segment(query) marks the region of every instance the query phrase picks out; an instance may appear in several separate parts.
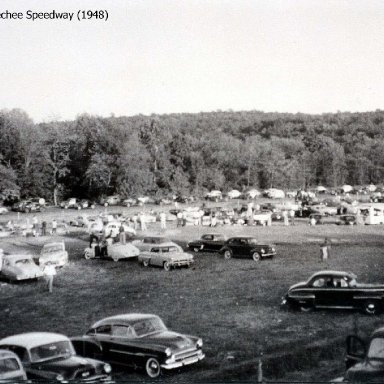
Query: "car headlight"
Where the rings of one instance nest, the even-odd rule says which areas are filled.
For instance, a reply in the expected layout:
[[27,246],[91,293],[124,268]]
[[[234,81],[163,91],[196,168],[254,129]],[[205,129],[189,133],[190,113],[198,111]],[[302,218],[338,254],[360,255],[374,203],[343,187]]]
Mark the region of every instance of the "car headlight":
[[263,249],[259,250],[262,252],[260,253],[265,253],[265,250]]
[[104,364],[103,368],[105,373],[109,374],[110,372],[111,374],[112,369],[110,364]]
[[56,380],[60,381],[64,381],[64,379],[63,375],[59,374],[56,376]]
[[201,348],[203,345],[203,341],[201,338],[197,340],[196,346],[199,348]]
[[165,352],[167,357],[171,356],[172,355],[172,351],[171,348],[167,347],[169,348],[166,348]]
[[271,252],[275,252],[275,248],[273,246],[271,249]]

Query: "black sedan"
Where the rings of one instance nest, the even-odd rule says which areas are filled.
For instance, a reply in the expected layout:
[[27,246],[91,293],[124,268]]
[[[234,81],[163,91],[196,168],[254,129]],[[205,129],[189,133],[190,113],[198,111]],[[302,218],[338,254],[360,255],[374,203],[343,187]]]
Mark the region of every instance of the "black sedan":
[[202,339],[173,332],[167,329],[163,322],[158,316],[150,314],[123,314],[103,319],[94,324],[83,337],[71,339],[79,355],[100,358],[113,364],[144,369],[149,377],[154,378],[159,376],[162,369],[169,370],[196,363],[205,357],[202,350]]
[[215,233],[209,233],[211,234],[206,234],[202,235],[200,239],[192,241],[187,244],[188,248],[194,251],[194,252],[205,251],[209,251],[218,252],[223,246],[226,240],[226,238],[224,235]]
[[384,309],[384,285],[364,284],[357,284],[355,275],[349,272],[327,270],[314,273],[306,282],[301,282],[291,286],[283,299],[282,304],[307,312],[316,308],[361,309],[366,313],[372,315]]
[[254,261],[258,261],[264,258],[271,258],[276,255],[276,251],[273,245],[261,244],[255,238],[246,236],[244,237],[233,237],[228,239],[220,250],[219,252],[224,255],[224,258],[229,259],[233,257],[251,257]]

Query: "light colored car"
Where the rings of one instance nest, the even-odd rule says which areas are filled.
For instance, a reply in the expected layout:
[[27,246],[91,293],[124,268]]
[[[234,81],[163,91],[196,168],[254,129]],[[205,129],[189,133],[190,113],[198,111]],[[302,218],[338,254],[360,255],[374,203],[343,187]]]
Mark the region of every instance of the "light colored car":
[[64,382],[92,382],[92,383],[110,380],[111,366],[101,361],[87,358],[77,355],[71,341],[65,336],[57,333],[41,332],[31,332],[10,336],[0,340],[0,348],[10,350],[17,354],[25,369],[28,379],[40,381],[53,382],[53,381]]
[[249,198],[254,199],[257,197],[261,196],[261,193],[256,189],[252,189],[248,191],[245,194],[245,196]]
[[27,377],[21,362],[16,354],[8,350],[0,349],[0,381],[9,383],[27,379]]
[[43,266],[49,262],[57,267],[61,267],[68,263],[68,253],[65,249],[65,244],[62,240],[62,242],[58,242],[48,243],[44,245],[39,258],[38,257],[39,266]]
[[171,268],[181,267],[184,266],[189,267],[194,261],[193,257],[191,254],[179,251],[178,247],[172,246],[167,246],[160,245],[156,246],[153,246],[149,251],[145,251],[140,254],[138,259],[141,264],[146,267],[151,266],[149,265],[163,267],[165,271],[170,271]]
[[[140,250],[135,246],[130,243],[124,244],[119,243],[115,243],[107,246],[107,250],[108,254],[108,258],[109,258],[116,262],[122,259],[132,258],[139,256]],[[84,250],[84,255],[85,259],[101,258],[101,254],[97,254],[97,247],[89,247]]]
[[11,236],[13,232],[9,229],[2,226],[0,226],[0,238],[7,237]]
[[141,252],[148,251],[154,246],[169,246],[176,247],[181,252],[183,251],[181,247],[167,238],[158,236],[148,236],[141,239],[132,241],[132,244],[138,248]]
[[335,215],[337,214],[337,208],[335,207],[331,207],[323,204],[320,204],[316,205],[310,206],[312,212],[317,213],[328,216]]
[[0,214],[4,214],[8,213],[8,209],[5,207],[1,206],[0,209]]
[[82,216],[78,216],[75,218],[70,220],[69,224],[73,226],[82,227],[88,227],[90,223],[90,221],[86,215],[80,215]]
[[105,206],[109,206],[118,205],[121,201],[121,200],[120,196],[116,195],[111,195],[113,196],[108,196],[100,201],[101,204]]
[[233,199],[239,198],[241,196],[241,192],[237,190],[232,190],[227,193],[228,198]]
[[3,255],[3,260],[1,268],[1,275],[6,279],[12,281],[16,281],[32,279],[38,278],[43,276],[43,272],[35,263],[31,255]]
[[117,221],[112,221],[114,222],[109,222],[104,226],[103,230],[103,234],[106,236],[116,237],[119,235],[119,231],[122,224],[124,230],[127,235],[132,235],[132,236],[136,235],[136,231],[132,228],[127,225]]

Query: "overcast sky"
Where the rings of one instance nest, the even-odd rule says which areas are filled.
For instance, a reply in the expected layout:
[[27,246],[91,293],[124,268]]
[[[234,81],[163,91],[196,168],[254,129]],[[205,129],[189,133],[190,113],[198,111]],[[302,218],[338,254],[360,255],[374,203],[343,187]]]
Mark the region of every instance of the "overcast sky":
[[384,1],[302,0],[227,0],[124,0],[61,0],[1,0],[0,13],[6,10],[14,12],[40,11],[75,12],[82,9],[107,9],[109,16],[108,21],[60,21],[0,20],[0,109],[22,108],[37,122],[53,119],[72,119],[84,112],[104,116],[161,113],[211,111],[221,109],[317,113],[343,111],[366,111],[384,108]]

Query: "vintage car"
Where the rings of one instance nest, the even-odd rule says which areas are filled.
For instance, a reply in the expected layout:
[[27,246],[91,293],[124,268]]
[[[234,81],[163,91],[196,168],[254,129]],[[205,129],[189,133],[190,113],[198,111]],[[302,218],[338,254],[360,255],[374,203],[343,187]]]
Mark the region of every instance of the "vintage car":
[[0,348],[9,350],[15,353],[21,361],[27,374],[28,379],[66,381],[70,380],[79,381],[94,381],[110,380],[111,366],[101,361],[96,360],[76,355],[75,350],[70,340],[65,336],[60,334],[44,332],[32,332],[11,336],[0,340]]
[[179,251],[182,252],[182,248],[178,245],[167,238],[166,237],[156,236],[147,236],[142,239],[140,239],[132,241],[132,244],[140,250],[140,252],[147,251],[148,251],[154,246],[159,246],[157,245],[166,246],[172,246],[178,248]]
[[64,201],[60,203],[60,207],[66,209],[71,208],[80,210],[82,209],[89,208],[93,208],[95,207],[93,203],[91,203],[87,200],[82,200],[75,198],[71,198],[69,199]]
[[109,236],[114,238],[118,236],[121,225],[122,225],[127,236],[127,237],[136,235],[136,230],[127,225],[118,221],[112,221],[105,224],[100,234],[104,234],[105,236]]
[[[135,257],[139,256],[140,252],[138,248],[133,245],[129,243],[123,244],[119,243],[115,243],[107,246],[107,250],[108,254],[108,258],[109,258],[116,262],[122,259],[126,259]],[[101,258],[100,248],[96,246],[88,247],[84,250],[84,258],[88,260],[88,259]]]
[[121,203],[121,197],[118,195],[111,195],[113,196],[108,196],[100,200],[100,204],[104,206],[112,206],[117,205]]
[[364,340],[356,335],[349,335],[346,340],[346,358],[345,356],[346,370],[345,375],[332,381],[335,382],[366,383],[383,382],[384,372],[384,326],[374,331],[369,340]]
[[215,190],[211,191],[205,195],[205,199],[208,200],[217,202],[221,200],[222,200],[222,192],[218,190]]
[[0,214],[4,214],[8,213],[8,209],[6,207],[0,206]]
[[282,301],[282,304],[305,311],[310,311],[317,308],[355,309],[359,309],[370,315],[375,314],[383,310],[384,298],[384,285],[366,284],[360,284],[356,282],[356,277],[353,273],[347,272],[328,270],[320,271],[314,274],[305,282],[301,282],[291,286]]
[[33,279],[39,278],[43,276],[43,272],[35,263],[31,255],[4,255],[2,265],[0,269],[0,275],[5,279],[11,281],[17,281]]
[[69,225],[79,227],[87,227],[89,226],[91,222],[86,215],[81,215],[74,218],[69,221]]
[[151,265],[154,266],[163,267],[165,271],[169,271],[173,268],[185,266],[188,267],[194,262],[193,256],[189,254],[179,250],[179,246],[160,245],[156,245],[151,247],[149,251],[145,251],[140,253],[138,260],[143,266],[147,267]]
[[313,213],[318,213],[322,215],[329,216],[336,215],[337,213],[337,209],[336,207],[328,206],[324,204],[320,204],[316,205],[312,205],[311,208],[311,209]]
[[44,245],[39,257],[38,258],[38,262],[41,267],[49,263],[53,264],[57,267],[62,267],[68,263],[68,253],[65,249],[65,244],[62,240],[61,242],[56,242],[48,243]]
[[12,235],[15,232],[7,228],[0,225],[0,238],[8,237]]
[[341,215],[339,218],[338,222],[335,224],[340,225],[355,225],[357,224],[357,220],[356,215]]
[[309,219],[311,222],[313,218],[315,225],[324,224],[324,215],[323,215],[319,213],[312,213],[309,215]]
[[224,235],[216,233],[209,233],[201,236],[202,237],[198,240],[190,241],[187,245],[187,247],[195,252],[204,251],[209,251],[218,252],[223,246],[226,240],[226,238]]
[[16,354],[8,350],[4,349],[0,349],[0,382],[5,382],[9,383],[28,379],[27,378],[25,371],[20,360]]
[[241,192],[237,190],[232,190],[228,192],[227,195],[229,199],[235,199],[240,198],[241,194]]
[[224,258],[229,259],[233,257],[251,257],[254,261],[258,261],[264,258],[271,258],[276,255],[276,251],[273,245],[260,244],[254,237],[247,236],[242,237],[234,237],[230,238],[225,242],[223,246],[219,251],[219,253],[223,254]]
[[12,207],[12,211],[28,213],[33,212],[39,212],[43,210],[43,207],[38,203],[34,202],[30,200],[24,200],[26,201],[21,201],[17,203],[15,203]]
[[118,364],[128,367],[144,369],[148,376],[152,378],[158,377],[162,370],[169,370],[192,364],[202,360],[205,356],[202,350],[203,342],[201,338],[176,333],[167,329],[163,322],[158,316],[151,314],[134,314],[124,314],[106,318],[97,322],[88,330],[83,337],[71,338],[76,350],[80,355],[99,358],[114,364]]

